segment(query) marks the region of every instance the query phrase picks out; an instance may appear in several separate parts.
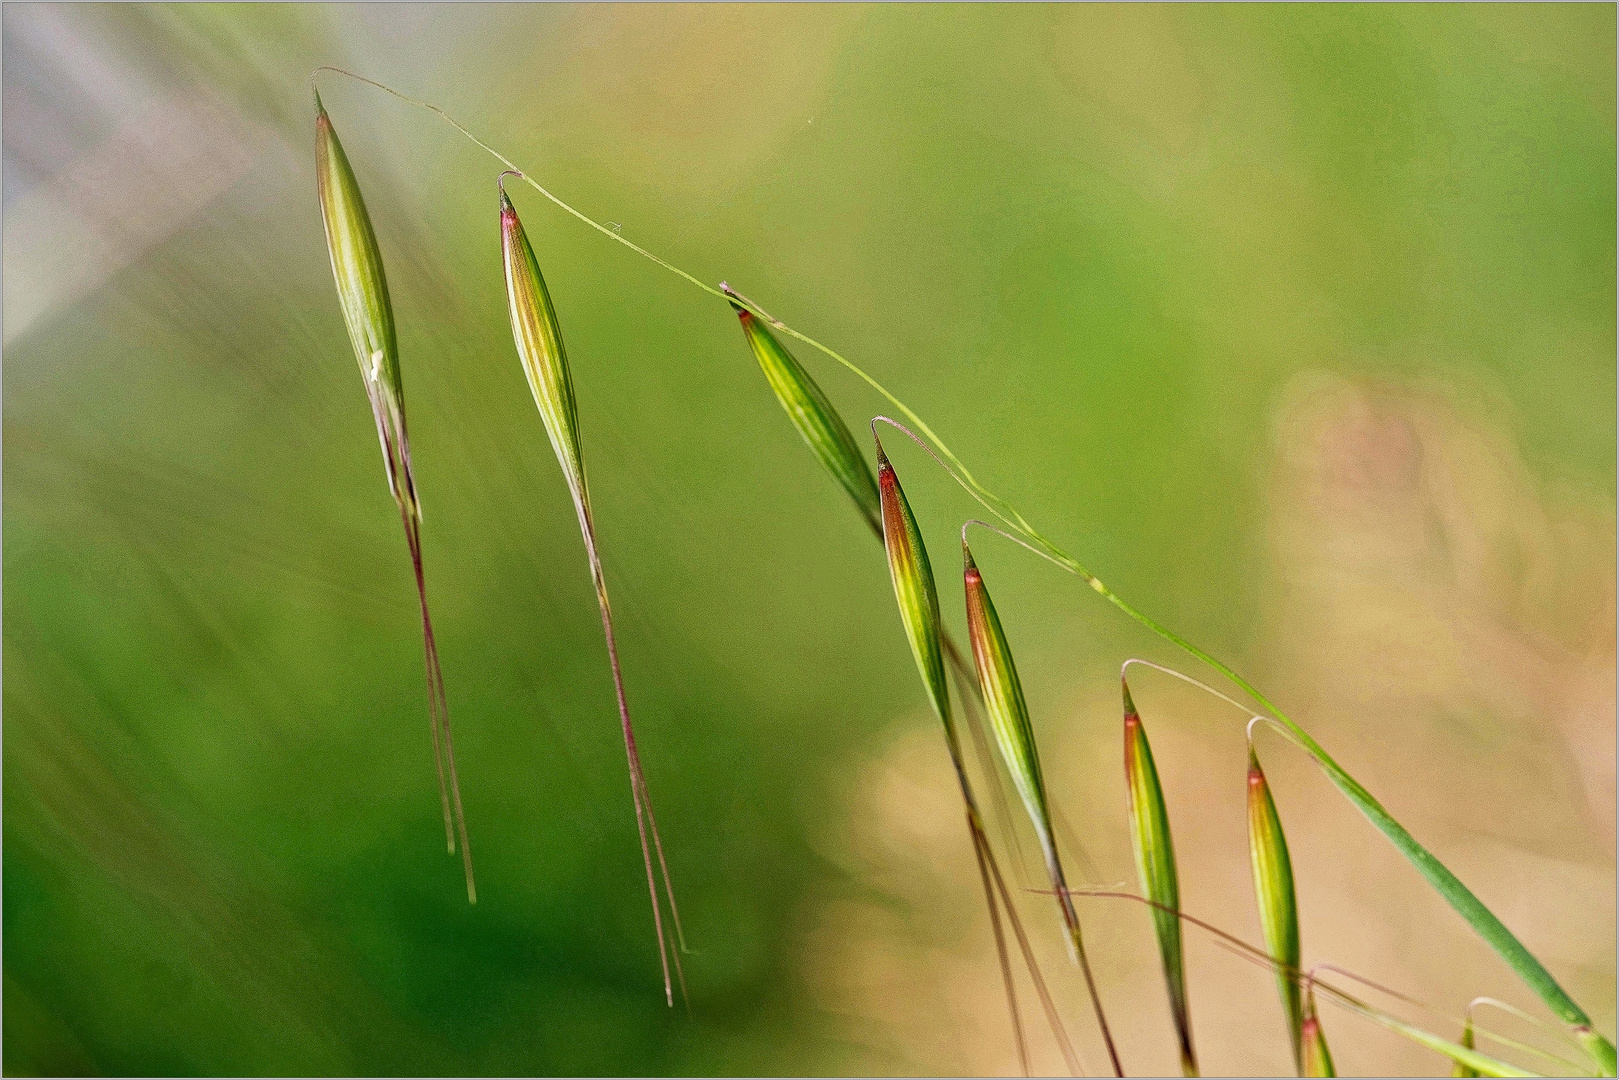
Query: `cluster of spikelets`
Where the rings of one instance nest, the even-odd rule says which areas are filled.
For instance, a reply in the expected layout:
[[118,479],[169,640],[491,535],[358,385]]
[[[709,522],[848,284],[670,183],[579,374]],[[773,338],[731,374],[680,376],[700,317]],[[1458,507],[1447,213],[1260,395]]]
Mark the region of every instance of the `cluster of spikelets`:
[[[929,700],[942,725],[967,811],[968,828],[981,864],[995,864],[962,756],[946,671],[945,655],[956,652],[943,629],[932,565],[912,508],[876,433],[876,482],[851,433],[822,390],[756,315],[738,304],[734,306],[767,381],[808,446],[881,534],[903,627]],[[988,715],[999,760],[1026,813],[1038,841],[1075,961],[1080,965],[1113,1073],[1124,1074],[1085,953],[1079,920],[1065,876],[1033,726],[1005,632],[962,527],[964,597],[975,678],[963,700],[980,703]],[[1176,862],[1166,806],[1147,736],[1125,683],[1123,690],[1125,771],[1133,842],[1144,896],[1151,903],[1184,1074],[1199,1075],[1190,1025],[1182,947]],[[1301,987],[1298,925],[1291,867],[1278,816],[1257,758],[1250,753],[1249,814],[1253,870],[1269,962],[1273,964],[1287,1017],[1293,1054],[1302,1076],[1334,1076],[1331,1058],[1310,998],[1308,1010]],[[996,896],[986,881],[986,895],[1006,971]],[[1052,1027],[1072,1065],[1072,1053],[1058,1019]],[[1015,1027],[1020,1022],[1008,973],[1008,993]],[[1037,985],[1043,985],[1032,957],[1025,956]],[[1021,1029],[1016,1032],[1020,1056],[1028,1064]],[[1008,900],[1006,913],[1015,924],[1018,915]]]
[[[808,447],[849,496],[884,548],[903,627],[930,704],[940,721],[960,791],[994,936],[1019,1058],[1027,1073],[1029,1058],[1004,928],[1009,925],[1051,1031],[1072,1072],[1081,1068],[1034,954],[989,837],[963,752],[954,700],[980,755],[980,769],[1005,817],[999,777],[1008,778],[1038,842],[1074,964],[1080,968],[1113,1073],[1124,1073],[1089,964],[1073,898],[1077,895],[1123,897],[1150,908],[1183,1073],[1198,1075],[1182,942],[1183,922],[1202,928],[1228,947],[1274,971],[1295,1066],[1305,1076],[1335,1075],[1316,1007],[1317,993],[1453,1060],[1457,1075],[1531,1075],[1477,1051],[1471,1005],[1459,1042],[1450,1042],[1387,1014],[1317,976],[1324,969],[1414,1004],[1421,1004],[1328,965],[1303,970],[1292,865],[1277,809],[1250,739],[1247,797],[1250,855],[1264,948],[1255,947],[1180,910],[1178,874],[1168,812],[1144,724],[1123,681],[1123,737],[1126,798],[1141,895],[1069,888],[1032,724],[1006,634],[966,538],[969,525],[987,526],[1084,578],[1094,589],[1165,638],[1213,666],[1267,707],[1265,719],[1321,764],[1328,775],[1572,1027],[1575,1046],[1605,1075],[1613,1075],[1613,1049],[1512,934],[1311,739],[1231,670],[1135,611],[977,483],[909,409],[882,390],[932,441],[932,446],[900,422],[879,416],[871,422],[877,466],[874,473],[853,434],[820,386],[771,331],[773,327],[801,338],[724,284],[716,291],[627,241],[608,234],[709,292],[728,298],[771,389]],[[421,514],[411,469],[399,357],[381,254],[352,169],[317,93],[317,185],[337,291],[378,429],[390,491],[400,511],[415,573],[422,618],[432,732],[449,851],[462,853],[469,902],[476,896],[445,695],[426,599],[420,544]],[[498,178],[504,276],[514,344],[575,508],[599,605],[615,689],[667,998],[678,981],[684,994],[680,920],[628,710],[590,501],[573,384],[559,324],[537,260],[504,186],[512,168]],[[963,589],[972,664],[943,628],[933,569],[912,508],[875,431],[882,421],[918,442],[1014,532],[973,520],[962,525]],[[541,192],[601,232],[609,231],[535,185]],[[1235,704],[1230,698],[1169,669],[1162,669]],[[674,942],[664,924],[663,902],[668,904]],[[1498,1038],[1499,1042],[1533,1054],[1535,1049]]]
[[[477,897],[457,777],[444,690],[427,606],[420,548],[421,515],[411,471],[402,382],[390,300],[375,233],[346,153],[317,94],[317,189],[338,293],[381,439],[390,488],[403,518],[418,585],[427,660],[431,724],[436,757],[442,753],[439,774],[450,853],[459,834],[469,901]],[[685,985],[679,956],[683,942],[676,903],[634,735],[619,662],[605,577],[597,548],[572,379],[557,317],[531,246],[502,184],[499,191],[503,264],[513,338],[543,424],[569,488],[583,538],[602,619],[630,772],[632,795],[650,893],[667,997],[672,1004],[674,982]],[[659,876],[679,947],[670,947],[659,892]],[[445,759],[451,781],[445,794]]]

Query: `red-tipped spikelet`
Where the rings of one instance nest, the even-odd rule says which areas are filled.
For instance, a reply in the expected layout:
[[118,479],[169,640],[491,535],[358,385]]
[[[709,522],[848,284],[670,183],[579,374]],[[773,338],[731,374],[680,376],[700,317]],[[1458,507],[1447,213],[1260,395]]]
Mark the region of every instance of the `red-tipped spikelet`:
[[[633,803],[642,848],[668,1003],[673,1004],[675,981],[679,981],[683,997],[686,993],[679,952],[683,944],[679,916],[631,720],[618,655],[605,577],[599,556],[585,472],[574,390],[557,317],[531,246],[513,205],[500,187],[500,213],[503,263],[514,341],[543,424],[572,495],[601,614],[629,768]],[[676,945],[667,941],[654,864],[655,855],[674,925]]]
[[964,587],[971,645],[982,694],[1000,755],[1024,806],[1043,851],[1049,876],[1062,913],[1074,960],[1081,966],[1113,1069],[1118,1076],[1123,1072],[1086,957],[1078,917],[1069,894],[1052,826],[1051,812],[1027,706],[1005,634],[978,567],[964,538]]
[[1303,1069],[1302,1031],[1303,1013],[1299,983],[1300,939],[1294,881],[1288,848],[1270,790],[1256,755],[1250,746],[1247,789],[1250,853],[1255,890],[1266,948],[1276,967],[1276,981],[1286,1016],[1296,1068]]
[[1126,791],[1134,855],[1144,895],[1153,903],[1152,915],[1164,971],[1172,1017],[1176,1027],[1182,1070],[1185,1076],[1198,1076],[1198,1067],[1192,1039],[1179,912],[1178,872],[1167,809],[1145,729],[1125,681],[1123,688]]

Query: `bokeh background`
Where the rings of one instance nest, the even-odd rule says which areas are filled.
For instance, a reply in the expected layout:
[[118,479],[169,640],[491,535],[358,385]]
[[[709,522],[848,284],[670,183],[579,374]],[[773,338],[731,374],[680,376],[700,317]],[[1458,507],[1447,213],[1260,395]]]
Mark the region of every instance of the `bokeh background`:
[[[334,293],[314,194],[311,68],[337,63],[442,105],[578,207],[710,282],[727,279],[776,314],[852,355],[926,416],[983,478],[1140,607],[1246,672],[1295,715],[1501,914],[1611,1034],[1615,1016],[1615,14],[1612,5],[1299,7],[59,6],[4,5],[4,1070],[15,1073],[997,1073],[1016,1069],[989,933],[943,747],[906,650],[878,547],[787,424],[724,306],[521,190],[516,194],[565,327],[631,697],[690,941],[691,1012],[665,1008],[601,634],[573,513],[510,344],[499,267],[494,162],[431,115],[338,77],[321,88],[371,205],[392,286],[426,528],[425,555],[481,888],[475,909],[441,843],[411,568]],[[1536,1001],[1305,760],[1261,735],[1299,877],[1306,961],[1344,964],[1454,1016],[1486,993],[1544,1015]],[[1195,669],[1069,577],[990,537],[977,546],[1020,663],[1054,792],[1083,849],[1087,884],[1130,887],[1116,675],[1130,655]],[[1256,941],[1243,829],[1244,716],[1148,672],[1133,680],[1172,805],[1187,910]],[[1270,975],[1190,935],[1193,1022],[1208,1073],[1284,1073],[1290,1065]],[[1087,934],[1128,1068],[1176,1067],[1148,917],[1134,905],[1086,900]],[[975,507],[911,446],[891,448],[933,549],[948,621],[962,627],[954,531]],[[1445,1063],[1346,1013],[1323,1016],[1341,1070],[1433,1072]],[[1088,1068],[1106,1064],[1044,899],[1022,909]],[[847,373],[798,350],[855,426],[883,404]],[[1061,1066],[1026,997],[1037,1068]]]

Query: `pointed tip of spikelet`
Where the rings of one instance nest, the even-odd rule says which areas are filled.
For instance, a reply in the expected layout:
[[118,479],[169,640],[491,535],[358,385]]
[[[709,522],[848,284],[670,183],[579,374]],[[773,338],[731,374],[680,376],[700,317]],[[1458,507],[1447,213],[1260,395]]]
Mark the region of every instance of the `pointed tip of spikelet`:
[[317,119],[326,119],[327,115],[317,89],[313,90],[314,102],[317,112]]
[[1139,717],[1130,692],[1127,681],[1121,676],[1123,704],[1125,715],[1125,721],[1128,725],[1133,722],[1139,723]]

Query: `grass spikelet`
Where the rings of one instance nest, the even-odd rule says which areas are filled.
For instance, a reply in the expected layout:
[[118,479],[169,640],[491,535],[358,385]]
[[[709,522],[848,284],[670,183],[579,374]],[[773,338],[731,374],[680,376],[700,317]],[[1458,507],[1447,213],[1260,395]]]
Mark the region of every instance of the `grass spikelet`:
[[1127,681],[1123,681],[1124,749],[1127,800],[1134,853],[1144,895],[1153,903],[1152,914],[1164,971],[1171,1010],[1177,1033],[1183,1074],[1190,1077],[1199,1075],[1192,1038],[1186,987],[1183,948],[1179,911],[1178,872],[1166,806],[1146,731],[1131,697]]
[[[892,466],[877,439],[880,498],[884,545],[896,598],[911,649],[926,690],[943,727],[947,745],[966,808],[966,816],[989,912],[1022,1071],[1029,1075],[1028,1056],[995,888],[1001,877],[969,779],[952,710],[943,655],[941,621],[935,581],[925,545],[911,508]],[[1072,1071],[1078,1072],[1077,1061],[1050,1000],[1010,895],[1004,895],[1005,909],[1059,1045]]]
[[1294,880],[1288,849],[1274,801],[1256,754],[1250,745],[1247,802],[1251,863],[1262,931],[1269,954],[1277,966],[1276,975],[1278,989],[1287,1019],[1296,1068],[1302,1071],[1304,1065],[1302,1041],[1303,1011],[1299,984],[1300,940]]
[[1304,1015],[1301,1026],[1302,1073],[1306,1077],[1336,1077],[1336,1073],[1332,1057],[1318,1018],[1312,989],[1305,997]]
[[[631,780],[632,796],[650,894],[667,1002],[674,1005],[674,982],[678,980],[683,998],[687,995],[679,952],[685,947],[675,898],[633,730],[618,654],[604,572],[599,556],[585,472],[574,390],[558,320],[530,243],[503,186],[504,174],[499,185],[503,264],[514,341],[542,421],[572,495],[602,619]],[[659,872],[669,906],[677,947],[668,942],[658,889]],[[654,871],[654,852],[659,871]]]
[[426,597],[421,548],[421,514],[413,477],[395,327],[379,245],[352,167],[317,93],[316,144],[317,191],[334,278],[344,317],[376,423],[390,491],[401,514],[416,581],[422,623],[432,739],[448,849],[454,855],[459,837],[469,903],[476,903],[476,887],[459,786],[443,680]]
[[879,442],[877,446],[882,526],[891,579],[912,652],[933,705],[953,744],[956,740],[940,640],[940,615],[936,588],[926,548],[905,494]]
[[[1475,1050],[1475,1037],[1472,1017],[1470,1011],[1465,1020],[1463,1029],[1458,1044],[1469,1050]],[[1460,1061],[1454,1061],[1451,1077],[1476,1077],[1480,1075],[1479,1071]]]
[[722,282],[721,289],[730,297],[748,342],[770,386],[787,415],[812,451],[850,496],[867,522],[878,535],[883,536],[879,490],[871,469],[849,429],[824,392],[758,316],[733,301],[738,296]]
[[963,534],[964,584],[971,646],[982,693],[999,753],[1035,830],[1062,914],[1074,958],[1081,967],[1115,1075],[1123,1073],[1084,949],[1080,925],[1067,886],[1052,827],[1049,803],[1026,703],[1006,638],[992,601]]

